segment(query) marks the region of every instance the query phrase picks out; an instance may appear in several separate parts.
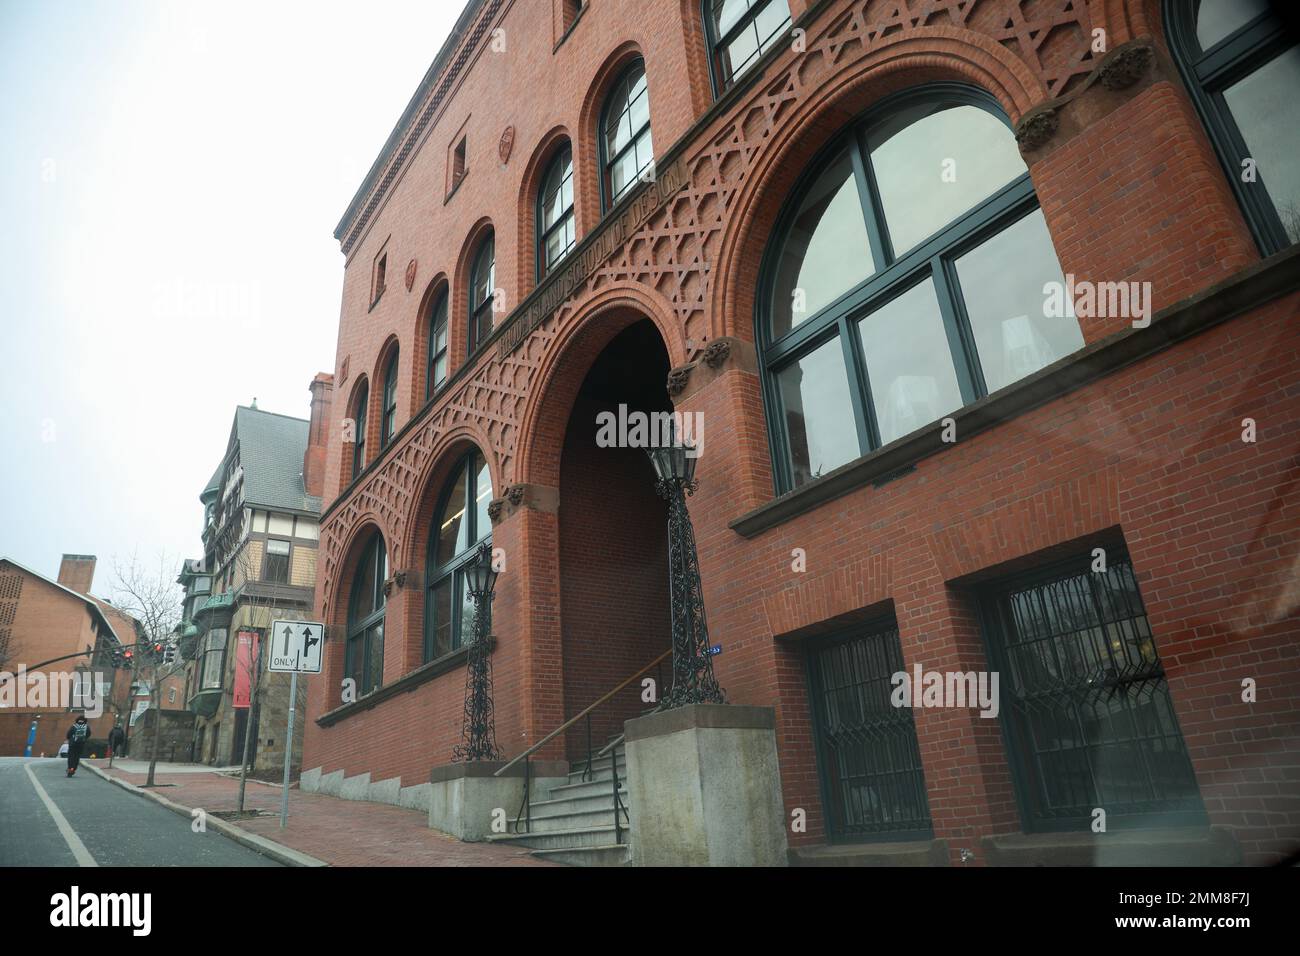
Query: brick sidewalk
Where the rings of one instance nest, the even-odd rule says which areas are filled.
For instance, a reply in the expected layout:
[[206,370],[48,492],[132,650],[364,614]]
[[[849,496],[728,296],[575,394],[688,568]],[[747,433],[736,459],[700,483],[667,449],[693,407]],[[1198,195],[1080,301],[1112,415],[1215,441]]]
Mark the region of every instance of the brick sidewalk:
[[[428,828],[425,812],[378,803],[347,800],[290,789],[288,826],[283,830],[278,827],[282,789],[249,780],[244,807],[271,810],[273,815],[236,821],[239,827],[336,866],[558,866],[530,856],[526,849],[482,843],[465,843]],[[238,799],[239,779],[213,773],[168,774],[160,764],[155,780],[165,786],[153,791],[178,804],[211,812],[235,809]],[[110,776],[141,787],[147,775],[108,768],[106,760],[88,761]]]

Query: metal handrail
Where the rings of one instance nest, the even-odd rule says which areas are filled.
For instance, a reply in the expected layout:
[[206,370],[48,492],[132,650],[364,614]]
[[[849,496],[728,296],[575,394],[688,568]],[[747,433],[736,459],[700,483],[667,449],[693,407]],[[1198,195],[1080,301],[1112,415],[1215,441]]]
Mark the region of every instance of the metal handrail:
[[[567,721],[495,772],[493,777],[498,777],[520,761],[524,760],[525,770],[523,798],[515,820],[516,832],[522,819],[524,823],[524,832],[531,832],[531,757],[537,750],[582,719],[587,719],[587,760],[583,775],[584,782],[592,775],[594,759],[591,744],[591,726],[590,715],[594,710],[614,696],[651,668],[656,667],[673,654],[671,649],[642,667],[596,701]],[[602,749],[597,756],[610,755],[615,842],[622,843],[622,817],[626,817],[630,826],[630,816],[620,797],[620,780],[617,768],[617,745],[624,740],[626,734],[621,734]]]
[[545,736],[535,744],[507,763],[493,774],[499,777],[521,760],[529,757],[547,743],[576,723],[627,686],[649,669],[661,663],[673,654],[670,648],[654,660],[643,666],[610,691],[573,717]]

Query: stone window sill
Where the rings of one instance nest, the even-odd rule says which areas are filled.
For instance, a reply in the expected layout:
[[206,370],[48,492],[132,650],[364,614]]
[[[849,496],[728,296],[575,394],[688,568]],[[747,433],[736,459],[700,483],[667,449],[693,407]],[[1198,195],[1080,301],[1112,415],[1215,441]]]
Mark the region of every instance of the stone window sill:
[[[1026,377],[950,414],[959,442],[1016,417],[1241,314],[1257,308],[1300,287],[1300,244],[1265,260],[1204,291],[1159,311],[1145,328],[1130,327],[1098,341]],[[953,446],[942,439],[942,420],[915,431],[772,500],[730,522],[731,529],[750,539],[835,499],[873,483],[879,485],[907,475],[919,461]]]
[[[418,667],[389,684],[380,687],[358,700],[328,711],[316,718],[318,726],[328,727],[361,712],[371,709],[394,696],[412,691],[435,678],[463,666],[467,662],[468,646],[462,647]],[[489,654],[495,647],[496,637],[489,637]]]

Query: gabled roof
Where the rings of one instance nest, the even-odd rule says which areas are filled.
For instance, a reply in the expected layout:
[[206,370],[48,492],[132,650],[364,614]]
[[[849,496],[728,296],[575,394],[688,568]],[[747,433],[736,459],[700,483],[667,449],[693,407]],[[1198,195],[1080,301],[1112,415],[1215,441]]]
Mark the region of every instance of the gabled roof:
[[127,634],[131,641],[124,641],[122,635],[116,631],[104,608],[111,608],[115,615],[130,621],[135,621],[130,615],[110,603],[93,596],[78,592],[8,557],[0,556],[0,563],[8,563],[26,574],[36,578],[86,604],[107,628],[119,644],[134,643],[135,634]]
[[[245,506],[319,514],[321,507],[320,496],[307,495],[303,478],[304,458],[308,443],[309,421],[240,405],[236,411],[231,433],[231,443],[238,442],[239,462],[243,472]],[[226,453],[204,492],[219,489],[222,475],[231,452],[229,445]]]

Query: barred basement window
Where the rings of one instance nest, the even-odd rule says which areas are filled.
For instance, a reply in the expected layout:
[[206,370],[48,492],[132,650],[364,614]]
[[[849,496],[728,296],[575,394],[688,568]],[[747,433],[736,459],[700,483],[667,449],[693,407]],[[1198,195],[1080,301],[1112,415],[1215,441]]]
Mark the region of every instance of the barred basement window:
[[788,492],[1084,347],[1082,335],[1071,308],[1060,318],[1046,316],[1045,285],[1065,282],[1025,165],[1005,116],[989,96],[968,87],[942,83],[892,96],[832,142],[804,175],[779,220],[765,257],[757,329],[778,492]]
[[747,70],[784,32],[791,21],[788,0],[704,0],[704,15],[706,35],[710,46],[715,94],[720,94]]
[[491,520],[487,510],[493,496],[490,471],[481,454],[476,450],[460,461],[442,493],[434,522],[431,527],[427,550],[424,661],[434,660],[462,646],[465,637],[472,633],[474,606],[465,582],[464,567],[475,557],[478,545],[491,537]]
[[384,627],[386,600],[384,589],[388,568],[385,543],[381,535],[376,532],[367,545],[357,566],[348,607],[348,620],[344,668],[345,677],[352,679],[357,695],[362,696],[381,686],[383,677]]
[[1300,241],[1300,140],[1300,41],[1290,0],[1202,0],[1198,3],[1166,0],[1164,8],[1170,47],[1262,252],[1267,255]]
[[817,748],[829,838],[833,841],[921,838],[932,836],[931,819],[912,710],[891,705],[892,675],[905,670],[897,626],[892,620],[856,629],[854,633],[817,644],[809,650],[808,662]]
[[1171,702],[1167,681],[1129,558],[1111,553],[1104,573],[1091,570],[1091,555],[992,586],[982,596],[981,607],[991,664],[1000,672],[1001,716],[1026,830],[1067,830],[1089,828],[1096,807],[1105,810],[1107,827],[1196,825],[1204,822],[1204,812],[1193,770]]

